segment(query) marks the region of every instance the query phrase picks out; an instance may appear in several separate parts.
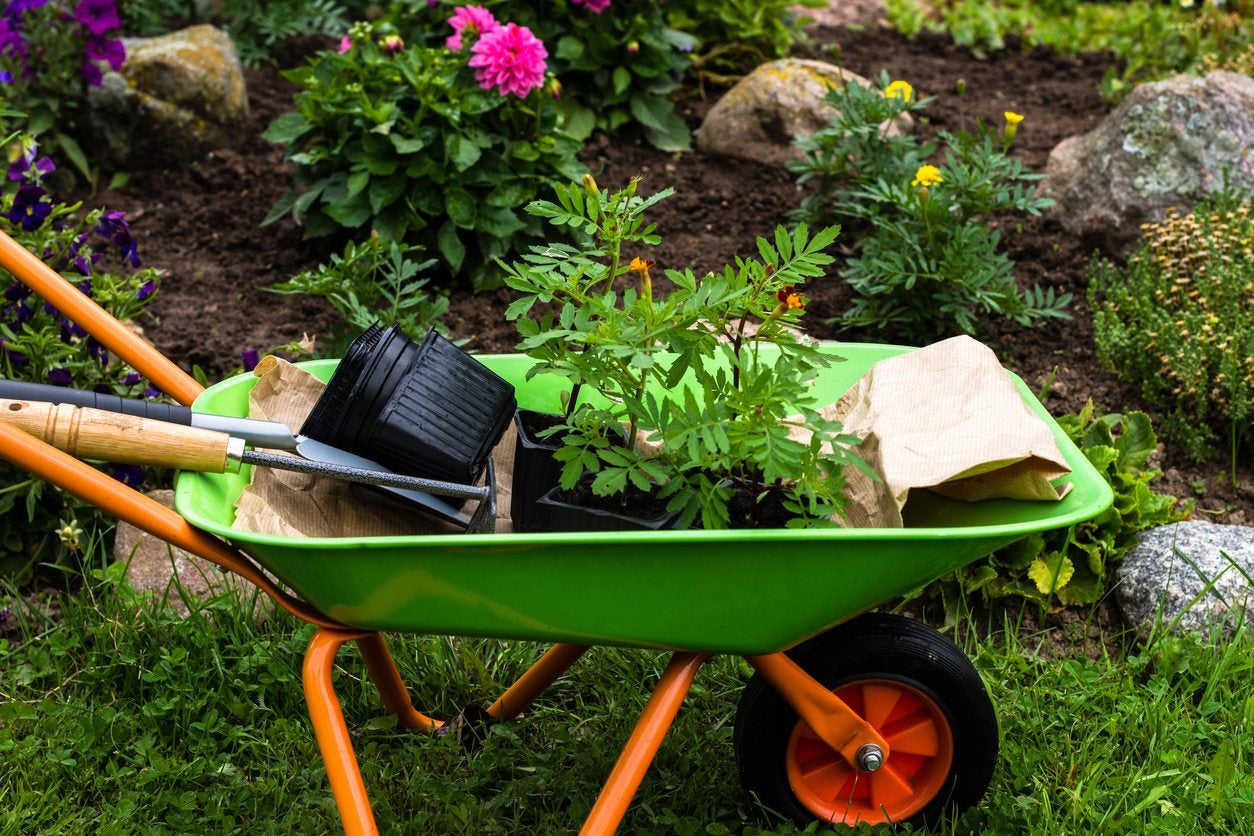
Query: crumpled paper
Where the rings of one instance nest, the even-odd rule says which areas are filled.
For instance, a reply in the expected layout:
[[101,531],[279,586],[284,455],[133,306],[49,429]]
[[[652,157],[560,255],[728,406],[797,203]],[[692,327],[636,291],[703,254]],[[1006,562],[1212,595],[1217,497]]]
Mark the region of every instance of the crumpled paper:
[[990,348],[964,335],[878,362],[833,405],[820,412],[842,422],[845,432],[862,440],[852,449],[882,477],[878,483],[852,466],[845,470],[849,502],[843,524],[850,527],[903,527],[902,510],[914,489],[927,489],[954,499],[973,501],[991,498],[1058,501],[1072,488],[1069,482],[1057,488],[1050,482],[1071,471],[1048,426],[1026,404],[1015,385]]
[[[459,526],[433,517],[399,499],[348,481],[267,467],[254,467],[252,479],[237,501],[233,528],[260,533],[300,537],[353,537],[453,533],[463,532]],[[253,371],[258,379],[249,395],[249,417],[277,421],[298,431],[326,386],[314,376],[287,361],[270,356],[263,359]],[[497,477],[497,532],[512,530],[509,515],[509,485],[512,479],[514,432],[512,424],[492,453]]]

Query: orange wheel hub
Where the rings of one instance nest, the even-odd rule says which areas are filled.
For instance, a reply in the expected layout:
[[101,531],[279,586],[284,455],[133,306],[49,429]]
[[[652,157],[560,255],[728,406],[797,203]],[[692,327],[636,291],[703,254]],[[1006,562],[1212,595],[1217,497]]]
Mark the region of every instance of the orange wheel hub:
[[883,824],[907,821],[929,804],[944,787],[953,763],[953,740],[949,719],[932,698],[910,685],[890,679],[863,679],[837,687],[834,693],[885,738],[890,748],[889,757],[876,772],[859,771],[815,735],[809,725],[799,721],[790,738],[786,752],[788,777],[794,795],[814,816],[829,822]]

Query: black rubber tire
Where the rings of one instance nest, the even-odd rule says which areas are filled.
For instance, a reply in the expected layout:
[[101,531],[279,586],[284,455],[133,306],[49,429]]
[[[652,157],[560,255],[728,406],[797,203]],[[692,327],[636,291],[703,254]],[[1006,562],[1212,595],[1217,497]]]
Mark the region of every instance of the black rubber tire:
[[[949,725],[952,760],[939,786],[906,821],[917,826],[929,826],[948,812],[958,812],[980,802],[991,780],[998,754],[999,736],[996,714],[980,676],[968,658],[947,637],[919,622],[891,614],[871,613],[856,618],[788,650],[788,655],[820,683],[834,691],[868,680],[886,681],[933,703],[939,726]],[[801,722],[796,713],[758,673],[748,681],[739,703],[734,725],[734,748],[742,785],[766,813],[788,819],[801,826],[817,820],[830,821],[806,806],[789,783],[790,737]],[[885,766],[893,764],[891,751]]]

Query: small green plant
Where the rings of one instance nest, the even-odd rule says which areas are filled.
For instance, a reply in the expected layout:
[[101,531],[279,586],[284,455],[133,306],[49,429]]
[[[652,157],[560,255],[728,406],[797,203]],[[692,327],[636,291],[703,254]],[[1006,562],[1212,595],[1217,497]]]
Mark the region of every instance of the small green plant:
[[6,3],[0,27],[0,109],[19,112],[18,127],[35,136],[73,165],[85,179],[92,180],[92,172],[78,119],[90,86],[99,86],[102,79],[102,63],[118,71],[125,59],[125,49],[118,35],[121,24],[114,0],[82,0],[76,4],[58,0],[39,2],[12,0]]
[[[642,217],[647,208],[670,194],[669,189],[646,199],[636,196],[636,180],[620,191],[605,193],[591,179],[558,190],[559,203],[537,202],[528,209],[556,225],[579,227],[595,241],[584,250],[557,245],[537,249],[510,268],[506,284],[523,294],[506,315],[519,321],[520,349],[538,360],[530,374],[557,374],[572,382],[565,423],[549,431],[561,437],[562,487],[572,489],[584,474],[594,475],[590,489],[598,496],[622,496],[629,486],[656,493],[686,526],[698,518],[706,528],[724,528],[733,522],[729,508],[737,492],[748,496],[748,510],[739,524],[756,525],[768,497],[780,502],[796,524],[818,525],[842,508],[843,467],[856,460],[838,422],[820,417],[809,382],[830,359],[794,331],[805,303],[798,287],[833,261],[825,252],[839,230],[832,226],[811,237],[803,224],[791,236],[780,226],[773,240],[758,239],[759,259],[737,259],[736,264],[698,278],[689,270],[664,272],[674,289],[665,295],[656,291],[650,274],[655,262],[639,255],[624,264],[623,243],[656,245],[660,240]],[[625,428],[626,445],[610,443]],[[598,397],[579,400],[586,389]],[[616,282],[632,277],[620,291]]]
[[516,212],[554,179],[577,179],[584,170],[575,157],[579,143],[557,129],[556,104],[544,85],[544,46],[523,27],[509,24],[473,40],[469,33],[461,50],[405,45],[398,35],[361,23],[337,51],[320,51],[307,65],[286,74],[303,89],[296,95],[296,110],[273,121],[264,136],[287,146],[286,157],[296,163],[296,188],[271,209],[267,222],[289,214],[304,224],[306,238],[334,236],[362,237],[374,230],[386,242],[415,243],[439,258],[444,276],[465,277],[477,288],[498,284],[493,259],[513,253],[540,234],[540,222]]
[[1249,196],[1223,190],[1200,202],[1188,215],[1170,211],[1162,222],[1145,226],[1143,242],[1123,269],[1100,257],[1091,264],[1089,294],[1094,314],[1094,335],[1099,358],[1121,378],[1139,384],[1147,401],[1163,410],[1166,433],[1199,460],[1214,454],[1217,441],[1227,440],[1234,469],[1239,451],[1249,443],[1254,407],[1254,244],[1254,224]]
[[[78,206],[53,202],[43,186],[44,178],[56,170],[51,158],[40,156],[36,142],[29,135],[9,138],[18,154],[9,169],[10,187],[0,197],[0,228],[120,321],[135,319],[157,290],[158,272],[140,266],[136,243],[122,212],[98,209],[83,213]],[[0,377],[136,396],[146,391],[139,375],[111,356],[101,344],[1,268],[3,298],[0,302]],[[91,536],[112,524],[87,504],[5,463],[0,467],[0,577],[18,581],[28,578],[35,566],[45,564],[73,568],[84,530]],[[136,485],[145,479],[139,467],[113,465],[109,470],[124,483]]]
[[947,613],[959,611],[958,596],[978,592],[997,598],[1008,596],[1066,605],[1093,604],[1109,591],[1112,566],[1135,545],[1137,532],[1186,518],[1193,502],[1178,503],[1175,497],[1154,492],[1149,484],[1162,474],[1148,463],[1158,444],[1148,415],[1138,412],[1097,415],[1091,401],[1078,414],[1059,417],[1058,422],[1112,488],[1115,496],[1112,507],[1090,520],[1063,529],[1031,535],[962,570],[936,585],[945,600]]
[[671,0],[663,6],[669,26],[694,36],[698,42],[692,54],[693,68],[698,77],[718,83],[726,83],[764,63],[789,56],[792,46],[805,38],[804,27],[809,20],[800,9],[825,7],[825,0],[805,0],[800,4],[787,0]]
[[860,253],[848,261],[844,275],[855,295],[851,306],[838,320],[842,325],[887,331],[914,341],[935,338],[954,330],[975,334],[987,316],[1003,316],[1025,325],[1043,317],[1065,317],[1071,294],[1037,286],[1020,293],[1014,282],[1011,259],[999,250],[1000,235],[982,220],[991,215],[1012,212],[1038,213],[1053,202],[1033,196],[1030,184],[1039,177],[1005,155],[1023,117],[1007,111],[1005,126],[998,132],[981,123],[973,134],[940,132],[946,155],[937,165],[924,163],[934,149],[893,133],[893,120],[927,105],[927,100],[916,102],[912,86],[882,75],[877,85],[846,84],[832,89],[827,100],[835,109],[830,127],[797,141],[806,156],[792,166],[800,183],[817,180],[818,189],[804,201],[796,216],[802,220],[851,220],[861,226]]
[[336,334],[329,348],[332,356],[341,356],[348,343],[376,321],[397,325],[412,338],[418,339],[433,326],[443,332],[439,320],[450,306],[446,294],[428,294],[429,277],[422,275],[436,263],[431,258],[417,263],[410,257],[420,254],[420,248],[393,242],[385,246],[376,236],[363,243],[350,242],[341,254],[332,255],[329,261],[312,270],[305,271],[284,282],[273,285],[270,289],[276,293],[308,295],[323,298],[330,302],[343,319],[346,327]]

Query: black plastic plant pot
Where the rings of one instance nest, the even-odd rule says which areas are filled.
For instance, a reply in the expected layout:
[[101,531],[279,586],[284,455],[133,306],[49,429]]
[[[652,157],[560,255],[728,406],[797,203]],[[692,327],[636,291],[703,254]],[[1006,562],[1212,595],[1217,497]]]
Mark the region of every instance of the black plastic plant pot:
[[518,409],[513,413],[516,432],[510,512],[514,532],[529,532],[549,530],[548,507],[539,505],[538,499],[558,484],[561,464],[552,457],[560,445],[556,441],[538,438],[537,433],[563,421],[562,415]]
[[302,434],[372,459],[397,472],[464,484],[474,483],[482,473],[488,457],[508,425],[516,405],[513,386],[433,330],[417,345],[394,326],[380,330],[376,324],[354,341],[301,430]]
[[617,510],[577,501],[572,502],[557,498],[566,494],[561,488],[554,488],[539,498],[536,503],[548,516],[548,531],[598,531],[657,530],[673,528],[677,517],[676,513],[660,510],[649,516],[634,516],[633,512],[641,506],[629,502],[627,510]]

